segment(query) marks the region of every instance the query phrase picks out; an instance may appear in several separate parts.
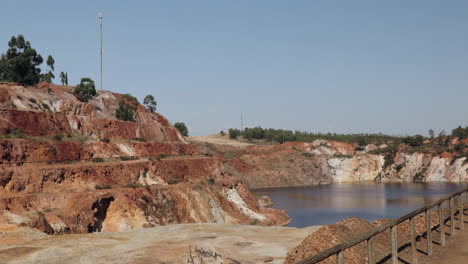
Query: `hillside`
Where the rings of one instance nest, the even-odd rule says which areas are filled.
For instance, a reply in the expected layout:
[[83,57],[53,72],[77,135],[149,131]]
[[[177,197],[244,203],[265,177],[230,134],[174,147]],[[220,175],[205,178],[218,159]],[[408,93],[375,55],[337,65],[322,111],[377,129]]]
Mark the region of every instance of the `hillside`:
[[390,145],[384,144],[378,146],[371,144],[364,146],[360,146],[356,143],[351,143],[328,140],[315,140],[311,142],[288,142],[277,145],[263,145],[235,146],[235,144],[213,144],[212,141],[197,142],[198,147],[211,155],[222,157],[224,166],[227,172],[235,177],[244,181],[252,188],[264,188],[352,182],[431,182],[435,181],[458,182],[468,182],[468,164],[467,160],[468,146],[468,139],[446,138],[431,139],[418,147],[413,147],[403,144]]
[[95,139],[111,138],[120,139],[128,139],[143,138],[147,140],[162,141],[184,141],[183,137],[166,118],[157,113],[152,113],[139,103],[136,108],[135,122],[130,122],[118,120],[115,115],[120,99],[128,102],[134,99],[130,96],[104,91],[100,91],[97,96],[85,103],[80,102],[72,93],[74,87],[53,85],[48,83],[41,83],[36,86],[26,88],[15,84],[0,83],[0,106],[2,113],[0,123],[0,132],[7,135],[17,130],[30,136],[43,137],[51,137],[58,134],[67,135],[83,135]]
[[164,116],[149,111],[141,104],[136,104],[135,122],[118,120],[114,115],[121,100],[132,103],[133,97],[105,91],[99,92],[97,96],[85,103],[78,101],[72,93],[73,86],[61,86],[44,83],[31,87],[25,87],[10,83],[1,83],[0,88],[0,170],[0,224],[9,224],[33,227],[50,234],[83,233],[102,231],[122,231],[137,228],[180,223],[256,223],[264,225],[282,225],[290,220],[284,211],[263,207],[242,181],[231,177],[226,173],[220,158],[202,155],[197,147],[189,143]]

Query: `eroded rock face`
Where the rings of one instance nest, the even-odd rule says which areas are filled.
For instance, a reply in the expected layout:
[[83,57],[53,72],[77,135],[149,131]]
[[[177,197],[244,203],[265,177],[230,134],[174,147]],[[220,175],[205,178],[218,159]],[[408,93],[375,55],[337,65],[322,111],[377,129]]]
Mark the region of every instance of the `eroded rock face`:
[[57,134],[79,134],[99,139],[106,138],[117,138],[126,139],[141,138],[158,141],[180,141],[185,142],[185,138],[172,126],[166,118],[159,114],[150,112],[140,104],[137,105],[135,116],[136,122],[130,122],[117,120],[115,113],[120,100],[126,100],[122,95],[106,91],[99,91],[97,96],[86,103],[79,102],[72,93],[74,87],[68,86],[60,86],[41,82],[37,87],[26,87],[12,85],[0,84],[0,91],[2,95],[0,103],[1,110],[0,125],[0,133],[7,134],[17,130],[32,136],[53,136]]
[[253,221],[259,224],[268,225],[280,225],[286,223],[290,220],[284,211],[261,207],[255,198],[246,189],[242,183],[235,184],[205,185],[181,184],[162,187],[156,186],[134,189],[128,188],[66,193],[62,192],[18,195],[0,199],[1,222],[33,227],[50,234],[101,232],[113,232],[124,231],[132,229],[162,225],[184,223],[210,223],[247,224]]
[[459,182],[468,182],[468,163],[466,163],[466,157],[456,159],[451,157],[438,156],[430,154],[418,153],[408,154],[400,151],[395,157],[394,164],[381,171],[381,181],[386,182],[411,182],[415,181],[426,182],[436,181]]
[[378,175],[382,169],[384,163],[384,159],[382,156],[374,155],[370,155],[357,155],[352,157],[340,158],[329,158],[327,161],[330,168],[330,172],[334,182],[339,182],[337,183],[346,182],[372,182]]
[[[321,140],[317,140],[311,143],[291,142],[274,146],[258,146],[236,147],[221,145],[209,145],[209,150],[214,154],[225,157],[224,165],[227,171],[234,176],[243,180],[253,188],[297,186],[332,183],[361,182],[428,182],[433,181],[468,182],[468,164],[465,157],[457,158],[447,154],[421,153],[416,152],[411,154],[400,148],[395,154],[370,154],[365,150],[375,150],[377,146],[368,146],[360,151],[356,151],[358,144]],[[380,146],[384,148],[389,146]]]

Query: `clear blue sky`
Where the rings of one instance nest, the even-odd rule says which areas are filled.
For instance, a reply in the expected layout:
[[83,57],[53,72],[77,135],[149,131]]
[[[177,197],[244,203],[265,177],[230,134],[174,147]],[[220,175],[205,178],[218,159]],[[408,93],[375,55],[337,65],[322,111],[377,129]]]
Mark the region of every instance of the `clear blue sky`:
[[64,1],[5,1],[1,2],[0,31],[0,52],[5,53],[9,37],[22,33],[44,57],[51,53],[56,61],[56,76],[61,71],[68,71],[70,84],[77,84],[81,77],[89,76],[99,83],[98,11],[104,12],[104,89],[136,95],[141,101],[146,94],[154,95],[158,103],[158,110],[173,122],[182,121],[188,125],[191,135],[216,133],[223,129],[240,126],[240,112],[244,112],[245,125],[339,133],[380,132],[394,134],[427,134],[428,129],[449,131],[456,126],[468,124],[468,1],[405,0],[383,1],[368,0],[358,1],[275,1],[271,0],[205,1]]

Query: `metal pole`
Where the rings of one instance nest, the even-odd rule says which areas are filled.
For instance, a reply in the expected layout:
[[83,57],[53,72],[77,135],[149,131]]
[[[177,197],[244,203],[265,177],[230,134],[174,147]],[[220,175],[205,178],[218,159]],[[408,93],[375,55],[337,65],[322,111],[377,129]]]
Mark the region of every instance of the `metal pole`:
[[102,92],[103,88],[103,50],[102,30],[102,23],[103,15],[101,11],[100,13],[99,11],[98,16],[100,23],[100,89]]
[[241,111],[241,133],[244,129],[243,128],[243,114]]

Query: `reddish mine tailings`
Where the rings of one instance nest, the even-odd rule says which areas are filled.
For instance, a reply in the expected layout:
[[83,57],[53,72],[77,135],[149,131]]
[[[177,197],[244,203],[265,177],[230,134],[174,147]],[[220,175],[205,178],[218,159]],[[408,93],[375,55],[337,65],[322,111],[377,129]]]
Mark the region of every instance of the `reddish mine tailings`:
[[[369,231],[387,221],[388,220],[381,220],[371,223],[355,217],[350,218],[332,225],[324,226],[304,239],[302,243],[288,253],[285,264],[291,264],[296,263],[301,260],[314,255],[326,249],[348,240],[358,235]],[[373,238],[374,248],[374,256],[377,261],[388,257],[391,251],[391,243],[390,230],[386,230]],[[367,263],[367,243],[363,242],[344,251],[345,253],[345,263],[356,264]],[[410,239],[409,223],[407,221],[397,225],[397,239],[399,248],[407,244]],[[423,214],[415,217],[415,228],[419,243],[423,243],[421,238],[425,231],[425,218]],[[402,251],[399,252],[399,257],[407,260],[411,258],[409,247],[405,247]],[[436,211],[431,211],[431,228],[438,226],[438,215]],[[336,256],[332,256],[320,262],[322,264],[331,264],[336,263]]]
[[34,87],[24,87],[14,84],[0,83],[0,222],[35,227],[50,234],[83,233],[99,231],[120,231],[137,228],[180,223],[256,223],[264,225],[282,225],[290,220],[285,211],[267,208],[259,204],[258,200],[241,180],[229,176],[224,169],[222,158],[201,155],[197,147],[189,143],[166,118],[157,113],[152,113],[140,104],[136,107],[135,122],[116,120],[115,112],[120,100],[128,100],[128,96],[105,91],[86,103],[79,102],[72,93],[73,87],[42,83]]

